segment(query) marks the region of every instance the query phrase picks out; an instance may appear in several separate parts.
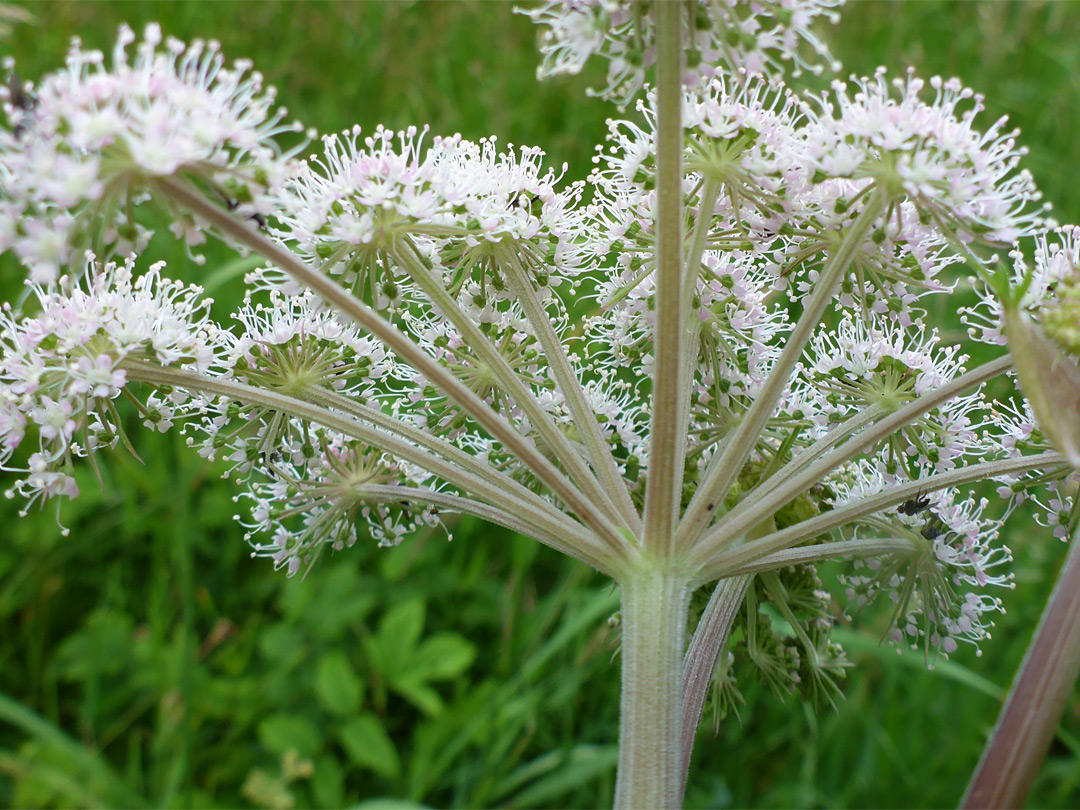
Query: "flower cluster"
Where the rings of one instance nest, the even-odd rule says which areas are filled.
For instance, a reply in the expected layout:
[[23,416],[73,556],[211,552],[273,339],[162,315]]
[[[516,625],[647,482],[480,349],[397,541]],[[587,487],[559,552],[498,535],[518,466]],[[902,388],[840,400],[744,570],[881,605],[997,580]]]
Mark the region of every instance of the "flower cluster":
[[558,188],[561,175],[543,167],[543,151],[532,146],[499,151],[494,137],[475,144],[458,136],[435,138],[425,147],[425,132],[414,128],[398,133],[381,128],[368,137],[357,129],[323,138],[323,155],[314,158],[287,184],[275,234],[324,271],[340,278],[364,301],[381,310],[398,309],[415,283],[401,266],[404,253],[440,270],[450,291],[459,292],[470,278],[486,292],[503,290],[491,260],[496,243],[512,239],[540,257],[562,261],[581,187]]
[[1016,145],[1016,131],[1004,131],[1004,117],[984,132],[976,128],[976,119],[984,108],[983,98],[954,79],[932,78],[928,83],[935,97],[929,104],[923,97],[927,83],[909,70],[907,78],[888,81],[883,67],[872,78],[834,83],[834,94],[820,98],[820,112],[804,132],[805,160],[816,178],[868,180],[886,192],[890,200],[905,198],[915,203],[921,217],[946,236],[966,242],[978,240],[1005,247],[1045,226],[1041,210],[1030,205],[1041,198],[1029,172],[1016,169],[1026,150]]
[[[686,57],[686,80],[688,84],[726,72],[751,75],[782,75],[785,61],[792,63],[796,77],[804,69],[820,72],[819,58],[838,70],[813,26],[819,16],[836,23],[839,0],[696,0],[686,5],[686,18],[683,22]],[[651,6],[642,0],[550,0],[539,7],[520,11],[545,28],[541,46],[543,61],[537,77],[579,73],[591,56],[599,55],[608,62],[607,84],[597,95],[626,103],[643,87],[646,69],[655,61],[656,33]]]
[[[0,131],[0,202],[0,250],[12,248],[32,270],[32,280],[44,284],[55,279],[62,265],[79,264],[81,247],[122,255],[145,248],[150,234],[134,217],[133,208],[146,200],[155,180],[177,177],[211,190],[241,215],[259,220],[269,214],[269,193],[277,189],[292,169],[288,153],[283,154],[273,138],[299,126],[284,123],[285,109],[274,107],[274,90],[263,88],[262,77],[244,60],[227,67],[216,42],[163,40],[159,26],[149,25],[132,58],[128,52],[136,37],[129,27],[122,28],[108,67],[101,51],[84,51],[76,40],[67,57],[67,69],[47,76],[39,85],[0,89],[8,127]],[[192,218],[172,207],[173,231],[195,245],[204,239]]]
[[[0,319],[3,353],[0,362],[0,461],[9,470],[30,426],[36,427],[38,444],[26,463],[25,476],[13,489],[33,502],[61,495],[73,497],[79,493],[71,471],[73,457],[89,455],[99,448],[115,446],[123,437],[123,425],[113,402],[124,392],[130,394],[127,362],[137,360],[168,367],[206,370],[216,359],[208,321],[209,299],[202,298],[201,289],[162,278],[162,262],[137,275],[134,262],[98,264],[92,255],[87,258],[84,283],[80,286],[67,280],[53,288],[32,287],[40,313],[19,318],[8,305]],[[162,432],[170,428],[191,400],[185,391],[158,389],[138,404],[144,423]]]
[[[123,30],[109,70],[101,56],[74,50],[67,70],[47,78],[24,99],[9,97],[0,147],[1,198],[0,249],[11,247],[28,266],[40,314],[5,313],[0,388],[0,460],[10,466],[29,426],[36,425],[39,445],[17,490],[35,500],[74,493],[70,460],[123,438],[114,400],[131,392],[148,425],[165,430],[184,415],[190,443],[246,486],[248,540],[291,574],[366,534],[385,545],[438,520],[439,510],[472,514],[523,531],[616,577],[641,544],[655,451],[657,324],[674,309],[658,295],[657,100],[652,93],[639,102],[640,122],[613,121],[588,184],[566,183],[540,150],[428,135],[426,129],[350,131],[322,138],[322,152],[302,164],[273,146],[283,115],[246,64],[227,70],[214,45],[165,43],[152,27],[129,65],[130,31]],[[807,25],[833,4],[704,1],[689,4],[698,70],[709,78],[683,97],[683,292],[677,424],[684,431],[674,452],[677,548],[703,583],[749,571],[757,576],[746,601],[745,655],[774,687],[830,697],[846,663],[829,636],[834,611],[812,563],[835,556],[861,560],[846,586],[856,608],[882,594],[894,603],[894,639],[950,652],[985,639],[1000,602],[992,589],[1010,585],[993,505],[965,488],[988,477],[1002,486],[1001,512],[1029,496],[1059,528],[1072,520],[1071,484],[1025,408],[992,401],[981,384],[1007,368],[999,359],[987,374],[929,323],[927,298],[952,291],[962,264],[978,269],[984,301],[966,314],[975,338],[1003,342],[988,255],[1048,225],[1014,138],[999,122],[978,130],[982,100],[952,80],[859,78],[809,100],[759,78],[713,76],[705,63],[757,73],[775,68],[774,50],[795,59],[800,39],[821,52]],[[268,263],[247,278],[252,294],[227,326],[211,322],[199,291],[162,278],[159,264],[137,276],[134,261],[90,267],[81,287],[65,271],[89,233],[115,251],[144,242],[126,207],[146,197],[165,205],[194,244],[206,228],[261,253]],[[531,16],[552,26],[546,71],[576,70],[593,51],[611,58],[610,89],[624,97],[638,87],[656,35],[644,7],[619,0],[544,5]],[[1048,304],[1046,294],[1074,283],[1077,241],[1072,230],[1039,243],[1033,269],[1018,254],[1012,282],[1026,288],[1026,305],[1067,340],[1075,294]],[[141,400],[130,391],[134,380],[153,392]]]

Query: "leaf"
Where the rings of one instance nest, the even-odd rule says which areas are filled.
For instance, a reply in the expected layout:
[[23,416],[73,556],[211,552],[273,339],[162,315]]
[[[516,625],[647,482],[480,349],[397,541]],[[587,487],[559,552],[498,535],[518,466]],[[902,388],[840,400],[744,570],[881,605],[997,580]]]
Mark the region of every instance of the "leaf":
[[360,709],[363,696],[363,683],[353,669],[346,655],[340,651],[331,651],[322,655],[318,661],[315,682],[315,691],[321,705],[332,713],[340,715],[351,715]]
[[407,672],[409,667],[408,663],[423,630],[425,609],[423,601],[419,599],[413,599],[394,606],[384,616],[379,625],[378,631],[369,643],[369,654],[376,669],[391,681]]
[[321,735],[311,721],[300,715],[279,713],[266,718],[258,724],[257,732],[260,742],[269,751],[282,756],[292,749],[302,757],[313,758],[323,746]]
[[433,717],[443,710],[443,703],[441,698],[435,690],[425,684],[420,679],[406,678],[393,682],[394,690],[426,714]]
[[396,605],[387,612],[380,623],[379,630],[380,640],[394,643],[400,648],[410,649],[414,648],[423,630],[425,615],[425,605],[421,599],[412,599],[403,603]]
[[347,722],[340,732],[340,739],[352,762],[358,766],[368,769],[385,778],[390,779],[397,777],[400,772],[400,761],[396,750],[386,731],[377,717],[369,713],[355,718]]
[[476,647],[460,635],[448,633],[432,635],[422,643],[410,662],[410,671],[423,680],[444,680],[456,677],[466,670],[475,659]]

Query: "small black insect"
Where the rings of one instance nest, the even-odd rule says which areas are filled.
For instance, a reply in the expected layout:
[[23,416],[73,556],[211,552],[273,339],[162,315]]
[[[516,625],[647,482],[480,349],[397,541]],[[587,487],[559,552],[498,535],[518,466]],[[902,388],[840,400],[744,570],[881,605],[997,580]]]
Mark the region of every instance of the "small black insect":
[[[516,197],[510,201],[509,206],[512,209],[524,208],[523,198],[527,195],[523,194],[517,197]],[[531,208],[539,199],[539,194],[533,194],[528,200],[527,205]]]
[[945,525],[936,514],[931,514],[931,516],[920,532],[921,536],[930,542],[945,532]]
[[930,504],[930,498],[924,497],[920,491],[915,498],[904,502],[898,508],[898,512],[905,515],[912,516],[926,509]]
[[[12,71],[8,79],[7,88],[9,101],[13,108],[23,113],[30,113],[36,104],[36,97],[25,89],[27,88],[16,71]],[[13,134],[17,140],[27,128],[25,123],[20,121],[13,127]]]

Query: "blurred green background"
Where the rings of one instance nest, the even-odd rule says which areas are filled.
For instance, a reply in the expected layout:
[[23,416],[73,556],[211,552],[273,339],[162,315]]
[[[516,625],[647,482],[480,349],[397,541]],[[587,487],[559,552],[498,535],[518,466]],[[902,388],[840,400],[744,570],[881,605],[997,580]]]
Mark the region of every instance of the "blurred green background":
[[[305,579],[287,579],[250,554],[233,519],[232,489],[175,437],[139,434],[140,462],[120,452],[108,455],[103,487],[88,473],[80,482],[84,495],[63,511],[71,536],[62,538],[51,509],[19,520],[15,501],[0,505],[0,806],[249,807],[430,806],[591,807],[610,803],[616,757],[618,670],[608,619],[618,607],[610,582],[517,536],[464,519],[455,524],[453,541],[422,535],[389,552],[364,544],[325,560]],[[22,5],[36,21],[15,26],[0,46],[29,78],[60,65],[70,37],[108,49],[121,22],[160,21],[169,35],[220,39],[229,57],[251,57],[296,117],[324,132],[351,126],[430,124],[433,131],[543,145],[554,163],[568,162],[570,178],[583,178],[612,108],[583,94],[596,75],[536,84],[535,29],[503,2],[36,2]],[[1008,609],[980,658],[965,649],[928,672],[921,655],[879,646],[880,617],[866,616],[841,632],[854,662],[840,707],[816,712],[751,684],[740,719],[702,727],[690,777],[688,807],[954,807],[1043,605],[1065,548],[1019,513],[1004,532],[1016,555],[1017,588],[1003,595]],[[851,3],[829,36],[847,71],[871,72],[878,64],[957,76],[988,96],[988,120],[1007,113],[1032,151],[1027,162],[1062,221],[1080,222],[1080,184],[1075,181],[1080,112],[1080,5],[1072,2],[864,2]],[[1075,695],[1030,805],[1059,808],[1080,806],[1080,696]],[[222,313],[239,300],[241,268],[226,253],[211,251],[207,269],[193,268],[172,242],[154,245],[176,275],[210,282]],[[0,261],[0,286],[6,296],[18,290],[21,273],[7,257]]]

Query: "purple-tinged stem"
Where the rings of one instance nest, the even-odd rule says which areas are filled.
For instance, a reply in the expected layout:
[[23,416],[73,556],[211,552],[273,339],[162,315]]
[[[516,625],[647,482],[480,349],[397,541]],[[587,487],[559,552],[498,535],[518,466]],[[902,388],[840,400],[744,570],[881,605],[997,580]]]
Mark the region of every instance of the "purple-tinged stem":
[[721,580],[717,585],[695,631],[685,658],[683,677],[683,707],[680,780],[680,798],[684,793],[697,729],[708,689],[712,679],[718,654],[728,638],[734,620],[743,602],[748,587],[753,578],[747,574]]
[[962,802],[962,808],[1023,808],[1031,787],[1038,774],[1068,698],[1080,673],[1080,529],[1073,536],[1065,562],[1027,652]]

